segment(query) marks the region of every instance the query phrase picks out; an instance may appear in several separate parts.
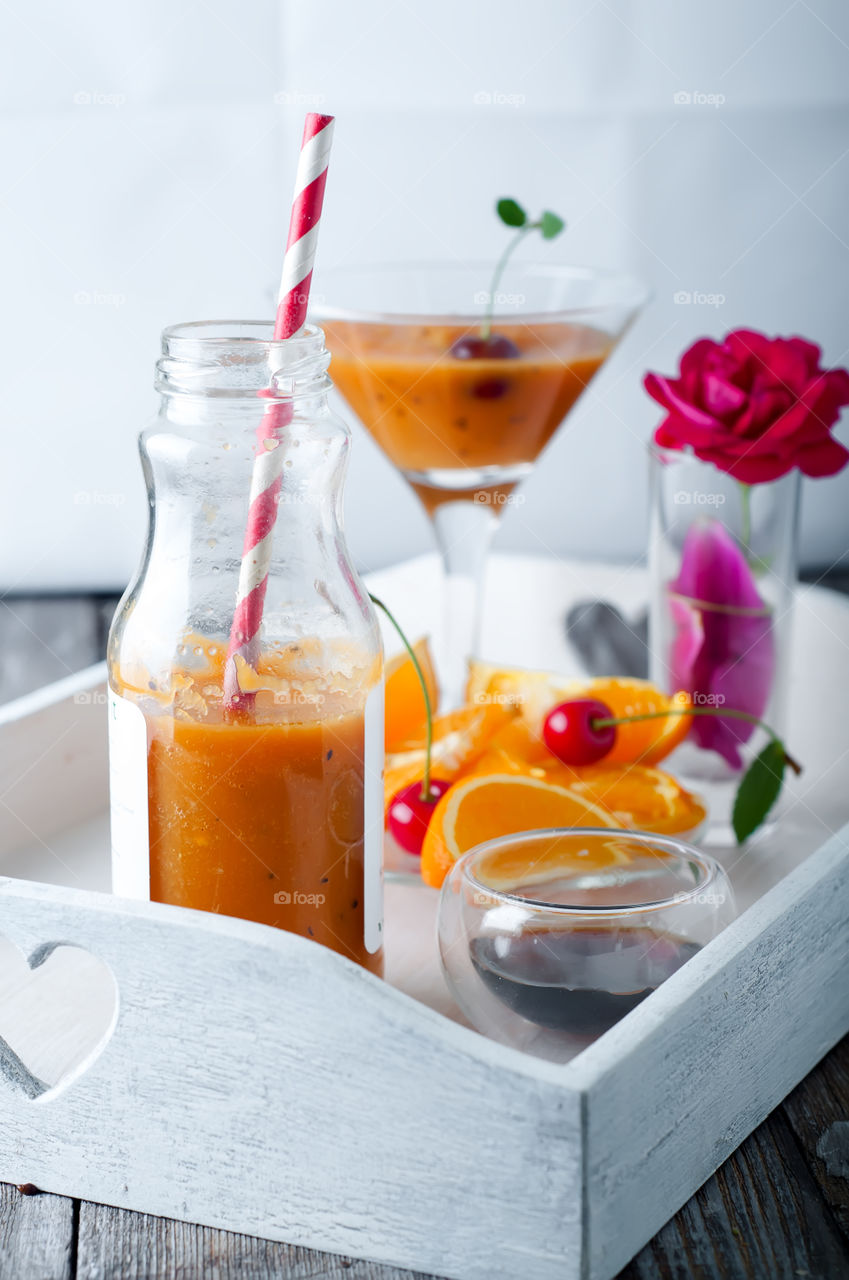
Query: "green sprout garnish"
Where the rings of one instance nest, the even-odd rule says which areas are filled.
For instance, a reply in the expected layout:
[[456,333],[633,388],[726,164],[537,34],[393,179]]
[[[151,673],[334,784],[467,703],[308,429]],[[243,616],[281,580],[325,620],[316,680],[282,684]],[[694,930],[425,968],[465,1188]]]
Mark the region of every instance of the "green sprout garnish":
[[567,226],[564,220],[551,211],[544,211],[538,219],[530,221],[526,212],[518,202],[511,198],[502,198],[496,202],[496,212],[503,223],[516,231],[498,261],[493,274],[486,311],[481,326],[480,335],[482,340],[488,341],[491,336],[496,294],[508,260],[524,237],[534,231],[539,231],[545,240],[553,240]]

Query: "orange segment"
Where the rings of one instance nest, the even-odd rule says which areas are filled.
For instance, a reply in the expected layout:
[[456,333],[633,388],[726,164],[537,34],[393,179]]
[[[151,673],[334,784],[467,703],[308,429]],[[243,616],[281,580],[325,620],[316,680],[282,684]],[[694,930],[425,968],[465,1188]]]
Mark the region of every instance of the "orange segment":
[[509,700],[517,706],[528,732],[528,742],[532,750],[529,761],[537,763],[542,726],[547,713],[560,702],[574,698],[596,698],[608,705],[614,715],[621,716],[670,711],[666,717],[618,726],[614,747],[605,759],[604,764],[640,762],[649,765],[657,764],[681,743],[691,728],[691,716],[670,713],[691,705],[685,692],[667,695],[650,682],[630,677],[602,677],[580,680],[542,671],[501,668],[475,661],[470,664],[467,694],[470,701]]
[[596,766],[584,770],[569,784],[573,790],[610,810],[625,826],[662,834],[693,833],[705,820],[708,813],[699,798],[685,789],[669,774],[658,769],[641,765],[631,765],[623,768]]
[[[405,651],[386,662],[385,668],[385,751],[390,752],[399,750],[404,743],[424,736],[426,727],[426,707],[418,676],[409,655]],[[427,636],[413,644],[413,650],[421,667],[430,698],[433,714],[437,712],[438,688],[434,665]]]
[[475,775],[499,772],[531,777],[570,789],[610,812],[625,826],[665,834],[691,833],[700,827],[707,815],[706,808],[699,798],[682,787],[673,776],[657,768],[637,764],[608,766],[605,762],[598,765],[576,769],[568,768],[549,755],[546,760],[531,763],[501,746],[503,735],[499,734],[470,768]]
[[586,682],[546,671],[517,668],[502,668],[476,660],[470,660],[466,695],[467,701],[480,704],[492,701],[511,702],[518,708],[526,724],[539,736],[544,717],[552,707],[568,698],[586,696]]
[[[491,737],[515,716],[515,709],[498,703],[464,707],[435,719],[433,725],[432,776],[451,782],[463,771],[471,767],[486,748]],[[398,790],[423,776],[426,751],[424,737],[418,740],[404,744],[404,749],[387,755],[385,765],[385,803],[387,806]]]
[[612,866],[626,865],[633,858],[633,851],[619,833],[594,832],[585,834],[578,847],[568,847],[577,843],[556,838],[542,842],[529,837],[525,842],[520,838],[505,849],[494,848],[481,859],[477,869],[485,885],[496,890],[525,894],[536,885],[545,883],[570,871],[583,873],[608,869]]
[[421,875],[428,885],[439,887],[456,859],[476,845],[496,837],[523,831],[553,827],[597,827],[614,828],[622,826],[608,811],[575,791],[531,777],[503,773],[471,776],[456,783],[438,802],[427,830],[421,856]]

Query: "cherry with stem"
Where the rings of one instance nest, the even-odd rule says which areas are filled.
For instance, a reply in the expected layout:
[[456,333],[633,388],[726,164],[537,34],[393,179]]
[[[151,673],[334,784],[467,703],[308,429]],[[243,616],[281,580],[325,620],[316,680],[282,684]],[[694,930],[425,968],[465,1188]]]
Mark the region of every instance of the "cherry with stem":
[[448,789],[450,783],[432,777],[431,768],[433,725],[432,705],[426,681],[416,654],[400,624],[383,601],[369,592],[369,597],[373,604],[382,611],[397,633],[412,663],[420,685],[426,710],[426,738],[425,761],[422,779],[400,789],[392,798],[388,812],[388,826],[395,840],[405,851],[414,855],[420,855],[423,841],[434,808],[438,800]]
[[543,738],[548,749],[563,763],[574,767],[598,762],[612,750],[618,725],[679,716],[702,716],[723,717],[743,721],[763,729],[769,736],[769,742],[754,759],[741,780],[735,800],[732,822],[738,842],[742,844],[762,823],[780,793],[785,768],[789,767],[798,775],[803,767],[787,750],[782,740],[768,724],[753,714],[732,708],[704,707],[680,707],[616,717],[605,704],[593,699],[576,699],[559,704],[548,713],[543,728]]
[[404,631],[386,604],[370,592],[369,597],[373,605],[380,609],[396,631],[412,663],[420,685],[425,705],[426,715],[426,749],[424,770],[420,797],[423,802],[432,801],[431,778],[431,764],[433,720],[432,709],[428,688],[418,659]]
[[798,775],[802,773],[802,766],[787,751],[782,741],[770,726],[760,718],[749,713],[734,709],[699,707],[671,708],[665,711],[636,714],[628,716],[616,717],[611,714],[592,721],[592,728],[599,730],[609,726],[668,717],[669,715],[682,716],[703,716],[724,717],[745,721],[763,729],[769,736],[772,742],[780,746],[784,754],[785,763]]

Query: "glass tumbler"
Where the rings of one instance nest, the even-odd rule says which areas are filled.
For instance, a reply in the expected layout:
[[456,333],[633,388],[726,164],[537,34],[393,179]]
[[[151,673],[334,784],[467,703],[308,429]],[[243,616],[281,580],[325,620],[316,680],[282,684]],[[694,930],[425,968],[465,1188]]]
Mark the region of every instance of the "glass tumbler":
[[495,1040],[555,1061],[567,1061],[632,1010],[708,943],[736,914],[732,890],[725,872],[715,860],[677,839],[640,832],[585,829],[554,829],[513,834],[477,846],[456,863],[441,892],[438,929],[440,954],[446,980],[460,1008],[475,1028]]

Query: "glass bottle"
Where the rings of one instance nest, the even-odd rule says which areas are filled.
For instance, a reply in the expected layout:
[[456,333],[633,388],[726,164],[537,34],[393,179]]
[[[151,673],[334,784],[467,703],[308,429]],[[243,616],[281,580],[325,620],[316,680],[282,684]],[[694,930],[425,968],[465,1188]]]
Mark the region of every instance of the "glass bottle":
[[[252,919],[313,938],[379,974],[382,970],[383,695],[381,634],[368,596],[351,565],[342,531],[341,494],[351,435],[327,403],[329,358],[321,329],[309,325],[301,337],[275,342],[271,325],[258,322],[198,322],[165,329],[155,383],[162,397],[159,417],[141,434],[140,447],[150,506],[149,535],[140,568],[117,609],[108,644],[113,887],[116,893]],[[260,422],[274,404],[283,406],[270,446],[284,451],[256,661],[239,663],[237,696],[225,694],[224,671],[239,576]]]

